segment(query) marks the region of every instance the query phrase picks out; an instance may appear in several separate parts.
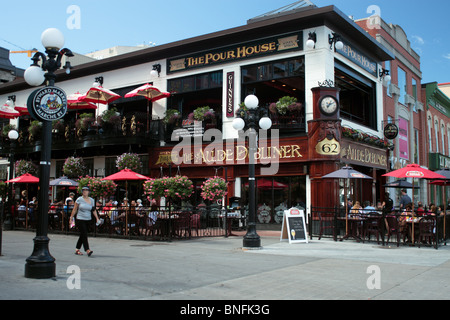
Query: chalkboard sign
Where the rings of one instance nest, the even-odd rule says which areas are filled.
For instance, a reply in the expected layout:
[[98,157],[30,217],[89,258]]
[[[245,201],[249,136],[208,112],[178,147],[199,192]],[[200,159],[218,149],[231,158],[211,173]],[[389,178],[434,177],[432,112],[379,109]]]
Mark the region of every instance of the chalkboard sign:
[[289,241],[289,243],[308,243],[308,241],[304,211],[296,208],[292,208],[284,211],[282,227],[281,237],[280,241]]

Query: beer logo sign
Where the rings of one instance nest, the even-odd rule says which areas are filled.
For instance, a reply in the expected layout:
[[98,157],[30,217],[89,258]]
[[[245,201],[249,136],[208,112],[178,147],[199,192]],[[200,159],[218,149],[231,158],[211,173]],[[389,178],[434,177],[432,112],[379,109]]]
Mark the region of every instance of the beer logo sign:
[[422,178],[424,175],[424,173],[419,171],[407,171],[405,175],[408,177],[415,178]]
[[28,104],[28,109],[31,115],[39,120],[46,121],[51,121],[58,120],[64,117],[67,111],[67,97],[64,91],[57,87],[50,86],[34,91],[29,99]]

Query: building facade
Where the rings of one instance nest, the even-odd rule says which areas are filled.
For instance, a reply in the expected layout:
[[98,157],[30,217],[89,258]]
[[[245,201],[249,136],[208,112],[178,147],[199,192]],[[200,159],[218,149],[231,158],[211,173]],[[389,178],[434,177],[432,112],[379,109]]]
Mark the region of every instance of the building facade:
[[[397,136],[393,141],[394,147],[389,157],[390,169],[395,170],[401,168],[410,163],[416,163],[423,166],[428,166],[427,132],[426,113],[424,106],[421,85],[422,73],[420,67],[420,56],[412,49],[406,33],[400,26],[387,23],[377,15],[356,22],[380,43],[391,51],[396,58],[391,61],[385,61],[382,69],[389,72],[390,81],[385,81],[383,100],[384,117],[382,121],[384,125],[392,123],[398,127],[399,131]],[[418,181],[420,187],[414,190],[414,199],[428,199],[428,189],[427,181]],[[400,189],[390,188],[389,191],[396,205],[401,194]],[[413,190],[408,190],[411,197]],[[390,178],[390,182],[396,178]]]
[[[195,182],[196,192],[192,197],[192,206],[201,203],[199,187],[206,178],[216,175],[225,177],[229,183],[229,196],[241,197],[244,207],[248,201],[248,144],[232,126],[232,121],[244,111],[242,103],[247,95],[254,94],[259,98],[259,105],[272,120],[272,130],[259,132],[257,158],[257,205],[259,223],[280,225],[283,209],[298,205],[309,210],[313,207],[332,207],[343,205],[346,197],[352,196],[355,200],[375,202],[384,198],[383,176],[389,169],[389,149],[383,135],[385,90],[379,75],[384,63],[395,57],[385,45],[375,40],[362,28],[334,6],[319,8],[309,5],[251,20],[246,25],[77,66],[69,76],[59,71],[57,83],[67,94],[87,92],[96,77],[103,77],[103,86],[123,96],[138,86],[149,82],[162,91],[170,91],[171,97],[150,103],[151,120],[146,117],[147,102],[144,98],[120,99],[95,111],[72,111],[66,116],[64,126],[54,132],[51,176],[58,179],[64,159],[75,154],[88,162],[90,176],[105,176],[115,172],[114,161],[120,154],[130,151],[140,154],[146,165],[142,173],[154,177],[179,174],[185,175]],[[40,141],[28,131],[32,119],[22,117],[11,122],[19,128],[21,135],[14,151],[17,159],[22,157],[39,162]],[[356,169],[372,177],[374,181],[351,181],[349,194],[344,194],[344,180],[321,179],[325,175],[345,165],[350,164]],[[32,90],[22,79],[0,86],[0,102],[14,93],[17,105],[25,105]],[[408,134],[414,130],[416,117],[409,99],[401,113],[388,113],[394,120],[403,117],[407,122]],[[339,107],[335,114],[328,115],[319,107],[325,95],[338,99]],[[112,130],[97,118],[114,107],[120,120]],[[96,123],[90,123],[85,130],[76,125],[84,113],[95,114]],[[284,97],[295,98],[298,103],[281,111],[275,104]],[[10,151],[9,141],[2,139],[2,154]],[[150,71],[155,68],[159,73],[157,78],[150,78]],[[139,185],[135,185],[135,195],[140,197]],[[415,146],[408,144],[408,156]]]
[[[422,97],[426,112],[427,132],[426,130],[428,158],[428,167],[432,170],[441,170],[445,168],[450,168],[450,98],[443,92],[437,82],[422,84]],[[429,202],[439,205],[445,204],[442,198],[443,191],[441,186],[430,186]],[[449,197],[448,188],[445,188],[447,200]]]

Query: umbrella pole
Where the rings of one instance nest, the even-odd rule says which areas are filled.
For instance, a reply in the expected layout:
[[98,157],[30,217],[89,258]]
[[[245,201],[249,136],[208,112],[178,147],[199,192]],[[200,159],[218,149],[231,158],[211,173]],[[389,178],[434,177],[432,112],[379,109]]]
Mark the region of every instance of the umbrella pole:
[[346,211],[346,238],[348,235],[348,208],[347,191],[347,184],[349,180],[347,179],[346,183],[345,181],[344,194],[344,203]]
[[147,98],[147,134],[149,131],[149,104],[150,102]]

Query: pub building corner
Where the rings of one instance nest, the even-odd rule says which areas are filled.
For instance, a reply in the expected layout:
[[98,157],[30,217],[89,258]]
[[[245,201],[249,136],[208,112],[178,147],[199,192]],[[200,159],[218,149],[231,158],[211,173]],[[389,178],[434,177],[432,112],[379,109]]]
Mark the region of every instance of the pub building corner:
[[[351,192],[355,200],[383,201],[384,193],[382,176],[388,169],[388,150],[385,145],[377,145],[381,140],[352,135],[352,130],[367,133],[368,137],[383,137],[383,79],[378,75],[383,63],[394,58],[393,54],[334,6],[320,7],[310,4],[279,13],[274,13],[250,19],[245,25],[78,66],[71,76],[61,74],[59,84],[69,94],[87,89],[95,77],[103,76],[107,88],[122,95],[149,81],[149,72],[152,66],[159,66],[158,77],[151,80],[153,85],[162,91],[171,92],[170,97],[150,103],[151,121],[147,130],[132,130],[127,127],[131,119],[136,119],[138,126],[149,121],[145,116],[148,104],[144,99],[121,99],[94,112],[97,117],[106,109],[115,108],[120,116],[126,118],[116,138],[99,134],[99,130],[91,130],[88,136],[77,137],[74,143],[53,144],[51,173],[56,179],[65,158],[76,153],[89,161],[91,173],[102,172],[104,177],[114,173],[114,161],[121,153],[132,150],[146,159],[143,174],[156,178],[162,175],[184,174],[194,182],[195,192],[189,201],[192,206],[201,204],[200,187],[205,179],[216,175],[224,177],[229,183],[226,206],[232,197],[238,197],[243,208],[248,205],[248,146],[239,137],[232,125],[233,120],[246,109],[241,105],[247,95],[253,94],[259,98],[259,105],[272,120],[272,127],[264,137],[261,132],[256,160],[257,196],[257,223],[280,229],[284,210],[293,207],[304,208],[309,214],[313,207],[335,207],[344,204],[343,181],[321,178],[347,164],[372,177],[373,181],[352,181]],[[16,94],[16,105],[25,104],[29,91],[20,80],[0,88],[0,98]],[[332,114],[325,114],[319,104],[327,96],[335,97],[338,109]],[[17,157],[22,153],[37,161],[39,154],[31,144],[16,147]],[[295,108],[280,111],[276,106],[277,101],[288,96],[297,100]],[[212,142],[206,141],[204,134],[214,128],[220,136]],[[193,119],[199,111],[199,107],[206,108],[202,122]],[[190,141],[189,147],[181,148],[179,143]],[[165,118],[170,109],[175,120]],[[19,120],[19,128],[27,125],[23,120]],[[76,113],[69,113],[68,117],[75,119]]]

